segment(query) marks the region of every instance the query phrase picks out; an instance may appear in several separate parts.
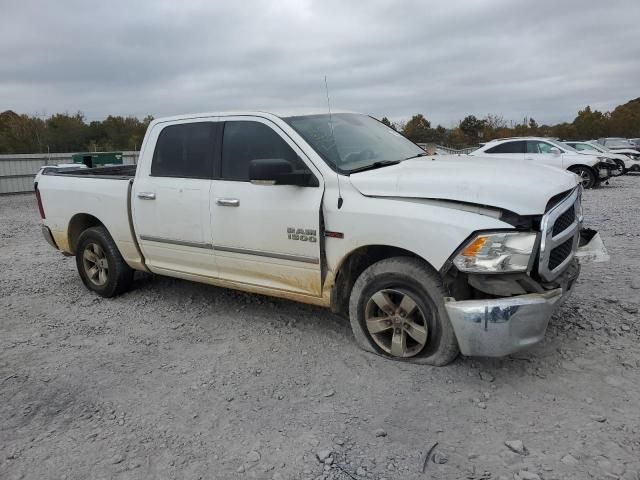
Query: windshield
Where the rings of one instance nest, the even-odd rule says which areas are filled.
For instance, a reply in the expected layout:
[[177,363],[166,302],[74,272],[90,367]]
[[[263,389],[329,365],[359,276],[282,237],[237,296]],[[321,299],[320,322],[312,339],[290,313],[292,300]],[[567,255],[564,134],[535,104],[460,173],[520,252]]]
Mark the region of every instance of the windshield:
[[620,149],[625,148],[634,148],[634,145],[630,144],[632,143],[627,140],[622,138],[612,138],[605,141],[606,145],[604,145],[608,148]]
[[546,139],[544,140],[562,150],[561,151],[577,152],[577,150],[571,146],[567,144],[562,143],[558,141],[550,139]]
[[576,143],[572,145],[577,151],[597,151],[602,152],[605,151],[597,146],[587,143]]
[[340,113],[331,115],[327,114],[289,117],[283,119],[311,145],[327,164],[343,173],[348,173],[359,170],[381,166],[390,163],[395,163],[410,158],[426,155],[426,152],[391,128],[368,116],[360,114]]

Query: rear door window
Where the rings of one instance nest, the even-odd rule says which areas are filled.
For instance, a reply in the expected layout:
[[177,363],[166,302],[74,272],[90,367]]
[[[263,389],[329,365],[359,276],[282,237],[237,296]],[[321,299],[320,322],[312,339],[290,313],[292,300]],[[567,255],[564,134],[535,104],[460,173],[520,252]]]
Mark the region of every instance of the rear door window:
[[221,124],[210,122],[196,122],[166,126],[162,129],[157,141],[151,167],[151,175],[161,177],[195,178],[208,179],[213,178],[213,169],[218,133]]
[[514,154],[525,153],[525,141],[508,141],[486,150],[485,152],[491,154],[504,154],[509,153]]

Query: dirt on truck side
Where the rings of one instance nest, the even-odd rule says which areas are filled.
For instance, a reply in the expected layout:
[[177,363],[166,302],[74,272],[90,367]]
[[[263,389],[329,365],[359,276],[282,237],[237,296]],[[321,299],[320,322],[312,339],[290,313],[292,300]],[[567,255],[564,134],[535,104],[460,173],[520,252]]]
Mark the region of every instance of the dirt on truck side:
[[611,257],[610,262],[584,267],[573,295],[553,319],[542,344],[504,359],[460,358],[448,367],[435,368],[384,359],[356,348],[348,322],[322,308],[179,280],[137,273],[133,291],[113,299],[104,299],[86,290],[77,274],[73,258],[64,257],[43,242],[34,195],[0,196],[0,479],[95,479],[192,478],[257,479],[610,479],[638,480],[640,476],[640,229],[640,175],[628,175],[583,195],[586,225],[600,231]]

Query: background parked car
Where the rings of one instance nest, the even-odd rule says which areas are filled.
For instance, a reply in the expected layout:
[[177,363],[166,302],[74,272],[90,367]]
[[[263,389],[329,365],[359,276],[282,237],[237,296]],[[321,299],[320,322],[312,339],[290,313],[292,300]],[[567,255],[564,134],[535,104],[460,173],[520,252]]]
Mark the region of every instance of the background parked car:
[[629,171],[635,171],[640,170],[640,159],[625,154],[621,152],[607,150],[607,148],[597,143],[592,143],[585,141],[564,141],[563,143],[575,149],[580,152],[587,154],[602,156],[612,159],[620,167],[621,173],[625,173]]
[[601,142],[599,140],[605,141],[605,139],[598,140],[593,140],[588,142],[596,145],[603,146],[607,151],[611,152],[620,153],[628,156],[631,158],[640,160],[640,151],[637,147],[636,149],[631,142],[625,139],[609,139],[608,146]]
[[640,138],[632,138],[628,140],[635,148],[636,149],[640,150]]
[[596,141],[611,151],[633,150],[635,155],[640,155],[640,151],[637,150],[635,144],[628,140],[624,138],[612,137],[607,138],[600,138]]
[[595,155],[589,155],[581,153],[570,147],[554,140],[541,137],[516,137],[492,140],[469,154],[475,156],[493,156],[507,160],[521,160],[534,161],[543,164],[571,171],[581,177],[584,188],[591,188],[608,179],[611,175],[611,171],[619,168],[612,160]]

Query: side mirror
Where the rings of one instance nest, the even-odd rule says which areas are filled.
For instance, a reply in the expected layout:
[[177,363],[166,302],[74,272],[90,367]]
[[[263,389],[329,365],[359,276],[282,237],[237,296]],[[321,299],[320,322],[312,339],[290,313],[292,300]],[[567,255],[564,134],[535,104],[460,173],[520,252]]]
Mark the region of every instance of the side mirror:
[[249,162],[249,179],[251,183],[263,185],[283,185],[306,186],[320,186],[314,175],[309,171],[295,172],[292,165],[289,161],[282,159],[256,159]]
[[556,147],[551,147],[549,151],[553,154],[556,155],[560,155],[561,153],[560,149]]

